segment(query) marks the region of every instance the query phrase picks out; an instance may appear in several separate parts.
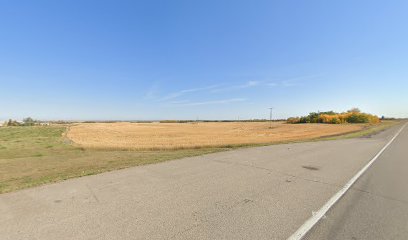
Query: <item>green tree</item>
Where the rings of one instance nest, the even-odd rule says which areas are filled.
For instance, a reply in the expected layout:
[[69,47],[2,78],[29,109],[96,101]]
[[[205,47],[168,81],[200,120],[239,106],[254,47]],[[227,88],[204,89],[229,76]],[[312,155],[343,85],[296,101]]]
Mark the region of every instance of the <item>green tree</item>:
[[23,121],[23,125],[26,126],[32,126],[36,124],[36,121],[30,117],[26,117],[28,118],[24,118]]

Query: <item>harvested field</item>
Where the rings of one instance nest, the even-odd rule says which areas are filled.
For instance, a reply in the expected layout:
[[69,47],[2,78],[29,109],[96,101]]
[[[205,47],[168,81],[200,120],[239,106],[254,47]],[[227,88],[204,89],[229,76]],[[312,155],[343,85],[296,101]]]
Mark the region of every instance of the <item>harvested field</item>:
[[210,147],[221,147],[237,145],[245,145],[273,143],[291,141],[305,140],[357,131],[362,129],[367,125],[359,124],[288,124],[281,122],[273,123],[271,129],[268,122],[209,122],[203,123],[198,123],[84,123],[71,126],[67,133],[67,137],[77,144],[85,148],[108,149],[137,150],[165,150]]

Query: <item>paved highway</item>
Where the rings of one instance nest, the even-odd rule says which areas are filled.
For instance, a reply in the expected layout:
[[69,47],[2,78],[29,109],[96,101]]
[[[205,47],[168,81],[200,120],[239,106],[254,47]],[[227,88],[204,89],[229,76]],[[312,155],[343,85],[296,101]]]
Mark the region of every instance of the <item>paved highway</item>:
[[[293,233],[337,192],[395,135],[400,126],[367,138],[279,145],[242,149],[127,169],[65,181],[60,183],[0,195],[0,238],[13,240],[26,239],[285,239]],[[407,236],[407,215],[406,204],[408,200],[407,177],[408,164],[403,160],[407,155],[406,148],[408,137],[408,128],[398,138],[364,176],[310,233],[309,239],[344,238],[371,239],[364,236],[382,237],[387,236],[400,237]]]
[[391,145],[386,149],[376,162],[370,167],[344,196],[310,232],[305,239],[399,239],[403,240],[408,239],[408,129],[404,129]]

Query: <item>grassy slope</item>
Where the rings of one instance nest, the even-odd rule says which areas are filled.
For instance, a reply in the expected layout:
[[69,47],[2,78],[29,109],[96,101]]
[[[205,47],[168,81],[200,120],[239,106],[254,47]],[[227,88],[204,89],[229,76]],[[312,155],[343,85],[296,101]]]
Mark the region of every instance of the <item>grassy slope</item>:
[[400,123],[400,121],[392,120],[386,120],[379,124],[370,125],[360,131],[350,133],[337,136],[334,136],[322,138],[324,140],[333,140],[346,139],[353,138],[370,136],[385,130]]
[[[66,128],[63,126],[44,126],[40,127],[16,127],[0,128],[0,193],[3,193],[52,182],[55,182],[71,178],[94,174],[102,172],[134,166],[155,163],[185,157],[194,156],[231,149],[232,148],[211,148],[191,149],[164,151],[116,151],[86,150],[70,145],[68,141],[62,136]],[[372,134],[377,131],[380,131],[395,124],[394,122],[388,122],[383,124],[372,127],[359,132],[336,137],[326,138],[327,139],[334,139],[356,137]]]

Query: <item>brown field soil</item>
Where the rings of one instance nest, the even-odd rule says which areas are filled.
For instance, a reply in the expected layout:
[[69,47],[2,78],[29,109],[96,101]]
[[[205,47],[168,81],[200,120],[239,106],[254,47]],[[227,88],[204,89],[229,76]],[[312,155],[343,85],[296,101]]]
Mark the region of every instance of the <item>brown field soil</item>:
[[274,122],[271,129],[269,122],[200,122],[198,123],[84,123],[71,126],[66,135],[75,144],[85,148],[96,149],[146,150],[164,150],[185,149],[209,147],[220,147],[240,145],[262,144],[282,142],[307,140],[359,131],[368,126],[364,124],[288,124],[281,122]]

